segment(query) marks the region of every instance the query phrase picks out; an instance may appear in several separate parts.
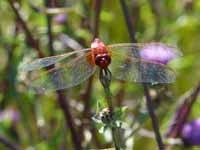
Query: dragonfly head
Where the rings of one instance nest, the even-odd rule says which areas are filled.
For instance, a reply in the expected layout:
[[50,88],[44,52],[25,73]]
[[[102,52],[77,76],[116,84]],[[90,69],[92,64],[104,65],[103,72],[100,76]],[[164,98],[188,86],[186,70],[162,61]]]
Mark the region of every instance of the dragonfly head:
[[94,38],[96,39],[92,42],[91,47],[93,49],[101,49],[105,47],[104,43],[99,39],[98,38]]
[[111,58],[108,54],[104,53],[106,54],[100,54],[96,55],[95,60],[95,64],[97,65],[102,69],[103,69],[107,68],[110,63],[111,63]]

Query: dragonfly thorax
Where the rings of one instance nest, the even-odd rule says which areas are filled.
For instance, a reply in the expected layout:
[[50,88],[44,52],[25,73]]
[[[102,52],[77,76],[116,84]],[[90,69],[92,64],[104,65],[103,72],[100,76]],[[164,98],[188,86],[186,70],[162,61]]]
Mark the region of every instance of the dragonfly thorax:
[[95,64],[99,66],[100,68],[104,69],[108,67],[108,66],[111,62],[111,57],[106,53],[102,54],[97,54],[95,58]]

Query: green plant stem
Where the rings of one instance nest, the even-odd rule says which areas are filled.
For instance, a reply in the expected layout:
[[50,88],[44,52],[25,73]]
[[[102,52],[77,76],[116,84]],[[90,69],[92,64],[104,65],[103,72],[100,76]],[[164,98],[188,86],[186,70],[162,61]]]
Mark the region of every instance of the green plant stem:
[[[112,137],[114,142],[115,148],[116,150],[120,150],[120,146],[119,133],[118,135],[119,132],[117,128],[115,127],[111,127]],[[110,87],[108,86],[109,87],[104,87],[105,92],[108,106],[112,113],[113,113],[113,106],[112,99],[112,95],[110,91]]]
[[118,131],[119,132],[116,127],[112,127],[111,129],[113,141],[114,141],[115,148],[116,150],[120,150],[120,146],[119,137]]
[[[110,86],[112,75],[109,69],[107,68],[105,69],[100,69],[99,75],[99,79],[104,89],[107,101],[108,106],[112,114],[113,114],[114,111],[113,110],[112,95],[110,90]],[[118,129],[114,126],[112,126],[111,129],[113,139],[115,147],[116,150],[120,150],[120,143],[119,136],[118,132],[119,133]]]
[[110,91],[110,90],[109,86],[108,88],[104,88],[105,92],[108,105],[109,109],[110,107],[111,112],[113,112],[113,106],[112,99],[112,95]]

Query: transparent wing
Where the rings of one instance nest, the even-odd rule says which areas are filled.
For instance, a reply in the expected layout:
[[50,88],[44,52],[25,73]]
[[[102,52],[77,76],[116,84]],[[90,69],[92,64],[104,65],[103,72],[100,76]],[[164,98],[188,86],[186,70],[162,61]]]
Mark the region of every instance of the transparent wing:
[[[89,63],[87,58],[87,54],[82,54],[84,55],[78,55],[80,56],[74,58],[70,61],[66,60],[66,59],[60,62],[55,64],[55,67],[47,71],[42,71],[36,70],[36,71],[32,73],[33,77],[31,80],[30,86],[30,90],[35,93],[43,93],[49,91],[57,90],[61,89],[68,88],[75,86],[79,84],[88,78],[93,74],[95,70],[95,66]],[[67,63],[64,62],[68,61],[67,62]]]
[[173,52],[173,54],[177,57],[183,56],[182,55],[182,54],[177,48],[177,47],[169,45],[162,43],[156,42],[153,42],[149,43],[123,43],[108,45],[108,50],[113,51],[116,53],[123,53],[124,50],[125,52],[128,56],[133,56],[137,58],[140,58],[140,51],[146,47],[151,46],[149,45],[153,46],[152,45],[157,49],[161,48],[166,49],[166,48]]
[[73,57],[74,54],[79,54],[79,55],[84,53],[90,50],[90,48],[86,49],[84,49],[71,52],[55,56],[53,56],[42,58],[36,59],[36,60],[32,62],[27,64],[22,64],[24,65],[20,66],[19,70],[22,71],[27,72],[25,71],[30,71],[43,68],[57,63],[63,60],[68,59],[68,60],[72,58],[70,57]]
[[[123,48],[119,51],[113,49],[111,50],[110,48],[112,55],[112,61],[110,66],[109,67],[111,71],[113,76],[120,80],[123,80],[133,82],[139,82],[155,84],[160,83],[167,83],[174,82],[176,76],[172,69],[171,69],[165,65],[160,64],[154,62],[146,61],[132,54],[131,49],[127,48],[128,49],[121,47]],[[132,48],[134,49],[135,48],[131,47]]]

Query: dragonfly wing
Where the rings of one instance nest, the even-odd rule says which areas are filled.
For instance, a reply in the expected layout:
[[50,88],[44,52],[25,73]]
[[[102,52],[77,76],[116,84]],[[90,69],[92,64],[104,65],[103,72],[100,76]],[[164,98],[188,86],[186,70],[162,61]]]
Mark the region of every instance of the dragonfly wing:
[[169,45],[157,42],[153,42],[151,43],[123,43],[108,45],[108,50],[113,51],[117,53],[121,53],[125,52],[129,56],[133,56],[137,58],[140,58],[140,51],[148,47],[150,51],[151,49],[152,51],[152,46],[154,49],[154,51],[160,51],[160,49],[166,50],[170,50],[170,52],[172,52],[175,57],[179,57],[183,55],[182,54],[176,47]]
[[118,78],[116,79],[124,80],[132,82],[139,82],[156,84],[159,83],[167,83],[174,82],[176,76],[172,69],[166,66],[161,64],[143,60],[130,55],[129,56],[129,51],[125,51],[121,53],[115,53],[113,50],[112,55],[112,62],[110,66],[111,71],[114,77]]
[[49,91],[57,90],[67,88],[69,88],[77,85],[88,78],[94,73],[95,69],[94,65],[91,65],[88,61],[85,54],[76,58],[67,63],[65,63],[59,66],[54,65],[56,66],[54,68],[46,72],[44,72],[39,74],[36,71],[37,77],[33,79],[30,85],[31,85],[31,91],[33,91],[35,93],[43,93]]
[[87,52],[88,50],[89,52],[90,48],[86,49],[84,49],[71,52],[68,53],[55,56],[46,57],[37,59],[34,61],[30,63],[27,63],[21,66],[20,66],[19,70],[25,72],[34,70],[43,68],[54,64],[58,62],[62,61],[66,59],[69,59],[74,56],[74,54]]

